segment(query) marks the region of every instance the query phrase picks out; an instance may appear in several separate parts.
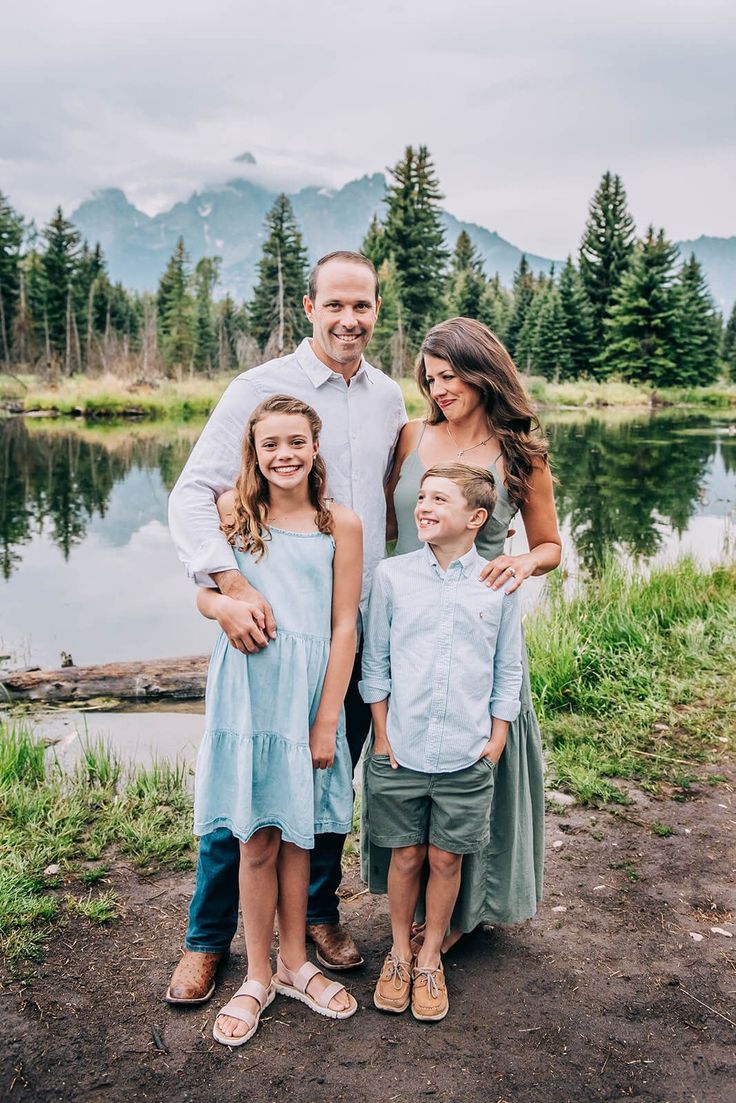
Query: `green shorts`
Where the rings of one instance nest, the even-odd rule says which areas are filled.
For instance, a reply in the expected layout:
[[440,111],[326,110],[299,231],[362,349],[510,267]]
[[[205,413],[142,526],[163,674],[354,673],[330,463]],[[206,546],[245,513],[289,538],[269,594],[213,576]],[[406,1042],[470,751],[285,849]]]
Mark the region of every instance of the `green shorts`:
[[490,813],[494,790],[495,766],[485,757],[468,767],[451,773],[422,773],[400,766],[393,770],[388,755],[373,755],[369,757],[366,772],[366,791],[371,839],[376,845],[391,849],[428,843],[452,854],[474,853],[487,845],[490,837]]

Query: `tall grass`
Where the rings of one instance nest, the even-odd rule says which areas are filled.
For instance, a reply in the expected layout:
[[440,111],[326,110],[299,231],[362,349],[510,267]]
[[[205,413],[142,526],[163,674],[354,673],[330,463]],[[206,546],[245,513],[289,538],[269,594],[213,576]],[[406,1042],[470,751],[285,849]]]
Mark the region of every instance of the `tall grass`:
[[[683,783],[683,762],[695,767],[720,747],[727,712],[718,699],[707,704],[716,682],[724,699],[736,692],[736,676],[732,670],[736,630],[736,568],[729,565],[706,571],[687,558],[672,566],[655,569],[649,575],[631,574],[612,561],[597,579],[588,582],[570,599],[565,598],[561,581],[551,578],[548,606],[531,620],[527,632],[533,692],[548,751],[552,778],[586,800],[621,800],[621,790],[608,779],[633,778],[652,788],[664,781]],[[714,718],[710,738],[701,721],[709,706],[721,717]],[[697,699],[698,709],[687,709]]]
[[9,961],[38,956],[57,922],[80,916],[94,922],[108,922],[117,912],[109,889],[94,895],[91,887],[105,875],[90,864],[105,856],[124,855],[147,873],[162,864],[176,868],[192,867],[191,798],[183,766],[159,763],[126,771],[114,754],[101,742],[87,745],[74,773],[65,776],[27,726],[0,719],[0,951]]
[[[133,415],[141,418],[184,421],[208,416],[231,380],[230,376],[217,376],[210,379],[193,377],[180,380],[159,380],[149,384],[136,383],[124,377],[109,374],[96,377],[77,376],[61,380],[55,387],[30,376],[0,376],[0,403],[20,407],[25,411],[48,411],[63,415],[83,416],[92,419],[106,419]],[[533,401],[542,406],[584,408],[614,407],[627,408],[649,408],[652,404],[677,405],[723,409],[736,407],[736,384],[719,383],[703,388],[664,388],[656,390],[644,384],[616,381],[579,380],[553,383],[541,377],[526,376],[523,381]],[[412,376],[400,380],[410,418],[424,414],[425,403]]]
[[[698,407],[704,406],[713,409],[736,407],[736,384],[723,383],[701,388],[666,388],[655,390],[648,385],[613,381],[579,380],[555,383],[538,376],[523,376],[524,385],[533,402],[545,407],[582,408],[597,408],[610,407],[632,409],[648,409],[653,405],[676,405]],[[414,380],[408,378],[400,380],[409,417],[421,417],[425,410],[425,402]]]

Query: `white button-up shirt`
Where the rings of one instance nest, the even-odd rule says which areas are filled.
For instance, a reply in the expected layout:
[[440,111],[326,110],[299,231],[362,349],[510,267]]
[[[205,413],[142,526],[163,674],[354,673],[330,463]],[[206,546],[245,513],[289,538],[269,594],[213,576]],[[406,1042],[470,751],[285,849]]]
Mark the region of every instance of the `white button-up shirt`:
[[220,530],[215,498],[233,485],[240,469],[243,434],[250,414],[260,402],[275,394],[287,394],[306,402],[316,410],[323,422],[320,449],[328,471],[328,495],[356,512],[363,523],[364,565],[361,611],[365,614],[373,572],[385,553],[385,485],[400,430],[407,420],[402,394],[396,382],[364,361],[349,383],[317,358],[307,337],[293,353],[242,373],[231,383],[213,411],[169,498],[169,525],[177,551],[190,576],[200,585],[213,586],[212,573],[237,568],[233,550]]
[[422,773],[444,773],[466,768],[478,760],[491,734],[491,717],[512,721],[519,715],[522,678],[520,594],[492,590],[478,579],[485,562],[474,547],[443,571],[428,543],[417,551],[384,560],[376,571],[366,620],[360,691],[364,701],[371,704],[389,698],[387,735],[398,764]]

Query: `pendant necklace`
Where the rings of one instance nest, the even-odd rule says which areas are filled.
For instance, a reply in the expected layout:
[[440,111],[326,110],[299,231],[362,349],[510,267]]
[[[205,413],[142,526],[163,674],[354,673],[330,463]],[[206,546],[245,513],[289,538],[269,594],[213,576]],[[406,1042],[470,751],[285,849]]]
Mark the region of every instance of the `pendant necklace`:
[[[492,431],[485,439],[473,445],[458,450],[457,457],[459,459],[467,452],[479,448],[493,438],[494,434]],[[445,425],[448,435],[456,447],[459,446],[446,421]]]

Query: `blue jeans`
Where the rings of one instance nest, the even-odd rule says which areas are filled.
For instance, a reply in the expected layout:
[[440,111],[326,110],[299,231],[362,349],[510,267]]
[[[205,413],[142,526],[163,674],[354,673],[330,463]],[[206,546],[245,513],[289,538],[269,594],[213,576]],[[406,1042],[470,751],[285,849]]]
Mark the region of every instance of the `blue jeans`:
[[[237,929],[239,894],[239,841],[226,829],[218,829],[200,838],[195,887],[189,910],[189,920],[185,942],[186,948],[193,951],[221,953],[228,949]],[[311,865],[307,917],[308,923],[337,923],[339,919],[337,890],[342,877],[341,860],[345,836],[327,833],[315,836],[315,846],[311,853]],[[354,769],[370,728],[370,710],[358,694],[362,655],[358,652],[345,700],[346,733]]]

